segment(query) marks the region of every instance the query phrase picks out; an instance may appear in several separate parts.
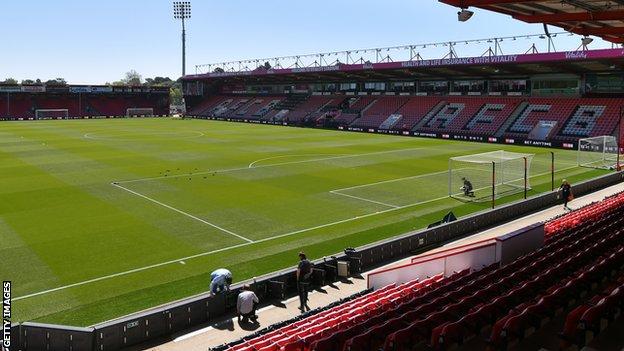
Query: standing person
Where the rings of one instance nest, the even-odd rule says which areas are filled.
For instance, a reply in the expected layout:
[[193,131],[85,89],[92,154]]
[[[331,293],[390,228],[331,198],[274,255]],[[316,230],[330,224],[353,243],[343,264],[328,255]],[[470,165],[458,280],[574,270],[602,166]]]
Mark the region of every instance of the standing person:
[[568,202],[572,200],[573,199],[573,195],[571,190],[571,186],[569,182],[565,179],[563,179],[562,183],[559,189],[559,193],[560,192],[564,202],[564,209],[568,210],[572,210],[567,206]]
[[225,291],[229,291],[230,286],[232,283],[232,273],[228,270],[224,268],[215,270],[211,274],[211,278],[210,291],[211,295],[215,295],[218,293]]
[[308,297],[308,287],[312,273],[312,265],[303,252],[299,252],[299,257],[300,261],[296,272],[297,280],[297,286],[299,295],[300,303],[299,311],[303,312],[306,310],[310,311],[310,307],[307,305]]
[[242,290],[239,294],[237,300],[237,307],[238,321],[241,322],[241,317],[243,323],[247,323],[250,319],[256,322],[257,318],[255,313],[256,309],[256,306],[259,302],[259,300],[255,293],[252,291],[250,286],[246,284],[242,288]]

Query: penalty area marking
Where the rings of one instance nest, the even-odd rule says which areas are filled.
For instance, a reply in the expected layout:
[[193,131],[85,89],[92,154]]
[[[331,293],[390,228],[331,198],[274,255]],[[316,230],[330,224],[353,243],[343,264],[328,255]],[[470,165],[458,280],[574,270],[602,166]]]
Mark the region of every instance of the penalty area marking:
[[[235,245],[176,259],[133,269],[113,274],[58,287],[18,297],[13,298],[13,302],[68,289],[71,288],[135,273],[168,265],[179,263],[181,261],[185,261],[227,251],[234,249],[248,246],[253,244],[266,242],[272,240],[307,232],[357,220],[383,214],[438,201],[450,198],[447,195],[442,197],[407,205],[375,212],[325,224],[313,227],[290,232],[279,235],[258,240],[254,242],[247,242]],[[579,167],[575,165],[569,167],[556,170],[555,172],[559,172]],[[533,177],[549,174],[551,172],[547,172],[535,175]]]
[[349,154],[295,154],[293,155],[282,155],[269,157],[256,160],[252,162],[248,165],[248,168],[254,168],[255,164],[264,161],[275,159],[291,157],[298,157],[319,156],[329,156],[333,157],[338,156],[345,156]]
[[389,207],[394,208],[400,207],[399,206],[386,203],[374,200],[364,198],[352,195],[340,193],[341,192],[333,191],[334,190],[330,191],[331,194],[343,196],[351,198],[358,200],[369,202]]

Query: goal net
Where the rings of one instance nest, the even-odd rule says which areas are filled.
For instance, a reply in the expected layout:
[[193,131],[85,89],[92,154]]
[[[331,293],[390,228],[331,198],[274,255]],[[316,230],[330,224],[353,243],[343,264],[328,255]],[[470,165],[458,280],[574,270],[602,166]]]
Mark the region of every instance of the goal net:
[[579,139],[578,145],[577,162],[579,166],[604,169],[615,169],[617,165],[618,151],[618,146],[617,139],[613,136],[600,136],[596,137]]
[[147,116],[152,116],[154,115],[153,110],[153,108],[128,108],[126,111],[126,116],[130,117],[134,117],[138,116],[142,117]]
[[449,181],[448,188],[449,196],[464,201],[484,201],[491,200],[493,195],[495,199],[531,189],[529,179],[531,164],[534,154],[517,153],[500,150],[491,152],[449,158]]
[[35,111],[35,118],[38,119],[67,119],[69,116],[68,109],[38,109],[36,110]]

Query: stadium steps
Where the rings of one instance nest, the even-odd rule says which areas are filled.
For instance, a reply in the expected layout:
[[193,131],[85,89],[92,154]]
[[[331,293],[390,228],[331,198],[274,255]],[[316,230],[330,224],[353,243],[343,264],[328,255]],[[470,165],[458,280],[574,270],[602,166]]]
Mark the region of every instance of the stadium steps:
[[495,134],[495,137],[499,138],[503,136],[504,134],[518,118],[523,111],[527,108],[529,104],[527,101],[522,101],[517,107],[509,117],[501,126]]
[[446,106],[448,102],[446,100],[442,100],[435,105],[412,129],[412,131],[417,131],[424,127],[431,119],[435,116]]

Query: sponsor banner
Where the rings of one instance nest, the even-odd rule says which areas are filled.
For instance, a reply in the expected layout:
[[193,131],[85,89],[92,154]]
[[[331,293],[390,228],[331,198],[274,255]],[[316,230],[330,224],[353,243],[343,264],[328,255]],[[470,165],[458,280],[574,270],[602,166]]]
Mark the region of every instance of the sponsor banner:
[[505,141],[505,143],[510,144],[515,144],[515,140],[510,138],[506,138]]
[[89,86],[80,86],[76,87],[70,87],[70,92],[73,93],[90,93],[91,91],[91,87]]
[[562,146],[563,148],[572,149],[574,148],[574,144],[570,143],[563,143]]
[[551,147],[553,146],[553,143],[548,141],[527,140],[525,140],[523,141],[524,145],[536,146]]
[[336,72],[340,71],[344,72],[368,70],[398,69],[428,67],[461,66],[501,64],[520,64],[550,62],[567,62],[603,59],[617,59],[624,58],[624,49],[620,48],[609,49],[547,53],[524,54],[456,58],[434,59],[408,61],[388,62],[369,64],[342,64],[331,66],[278,69],[233,72],[213,73],[185,76],[185,79],[210,78],[214,78],[234,76],[250,76],[299,73],[330,72]]
[[46,91],[46,87],[44,86],[21,86],[21,91],[24,92],[29,92],[33,93],[44,92]]
[[18,86],[1,86],[0,84],[0,92],[20,92],[21,90],[22,89]]
[[46,88],[47,92],[52,93],[68,93],[70,90],[68,86],[47,86]]
[[113,92],[113,87],[109,86],[102,86],[98,87],[91,87],[91,92],[96,93],[109,93]]
[[461,135],[450,135],[450,138],[455,140],[474,141],[485,142],[487,139],[485,137],[481,136]]
[[498,141],[496,137],[488,137],[488,142],[497,143]]

